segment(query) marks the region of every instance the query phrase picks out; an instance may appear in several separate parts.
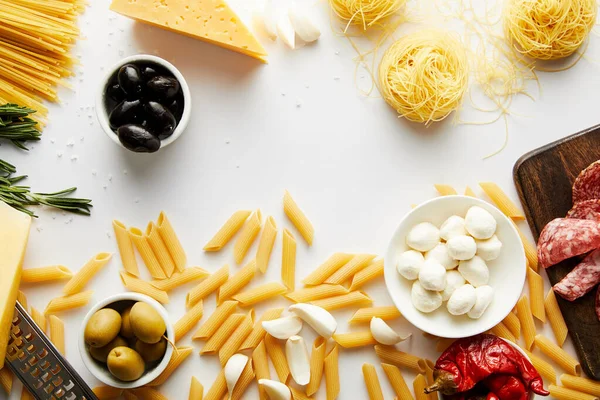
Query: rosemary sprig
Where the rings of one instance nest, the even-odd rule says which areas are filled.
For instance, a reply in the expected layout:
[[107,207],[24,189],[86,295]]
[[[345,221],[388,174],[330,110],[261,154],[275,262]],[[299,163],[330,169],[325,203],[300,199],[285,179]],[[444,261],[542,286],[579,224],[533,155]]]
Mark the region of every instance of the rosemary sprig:
[[15,104],[5,104],[0,107],[0,139],[10,140],[16,146],[24,150],[28,150],[24,143],[27,141],[39,141],[41,138],[41,133],[37,128],[37,122],[28,117],[37,111],[30,108],[19,106]]

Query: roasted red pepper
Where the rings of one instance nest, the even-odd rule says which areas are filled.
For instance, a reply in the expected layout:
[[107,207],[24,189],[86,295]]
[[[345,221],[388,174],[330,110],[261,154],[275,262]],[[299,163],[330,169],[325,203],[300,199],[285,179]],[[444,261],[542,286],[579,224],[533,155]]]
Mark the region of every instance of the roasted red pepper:
[[435,381],[432,385],[425,389],[425,393],[439,391],[446,396],[470,390],[478,383],[494,374],[512,375],[520,379],[526,389],[526,393],[530,390],[541,396],[546,396],[550,393],[544,389],[542,378],[529,361],[520,353],[504,340],[494,335],[484,334],[476,336],[457,340],[440,356],[435,365],[434,376]]
[[511,375],[504,375],[500,374],[498,375],[492,375],[484,380],[484,384],[490,391],[487,400],[527,400],[528,396],[528,393],[522,381],[516,377]]

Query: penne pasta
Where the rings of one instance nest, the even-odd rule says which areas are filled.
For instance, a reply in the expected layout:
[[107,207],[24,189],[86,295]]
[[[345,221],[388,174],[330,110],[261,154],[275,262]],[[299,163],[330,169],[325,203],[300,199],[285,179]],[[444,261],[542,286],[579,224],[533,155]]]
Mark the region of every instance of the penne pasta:
[[306,285],[313,286],[322,284],[327,279],[348,262],[353,258],[353,254],[339,253],[335,253],[331,256],[322,264],[304,279],[303,282]]
[[0,369],[0,385],[4,390],[9,397],[10,395],[12,390],[13,380],[14,375],[13,374],[8,367],[3,367],[5,368]]
[[405,400],[412,400],[413,398],[411,393],[400,371],[396,366],[385,363],[381,363],[382,367],[398,399]]
[[223,368],[227,362],[237,351],[253,329],[254,317],[254,310],[251,310],[236,328],[219,350],[219,358]]
[[358,332],[340,333],[333,334],[333,338],[336,343],[345,348],[353,348],[366,346],[373,345],[377,343],[373,337],[370,331],[365,331]]
[[209,339],[201,350],[199,354],[213,354],[217,353],[228,339],[229,337],[242,322],[246,316],[245,314],[235,313],[236,314],[231,314]]
[[375,368],[372,364],[364,363],[362,369],[364,380],[370,400],[384,400],[383,394],[377,373]]
[[250,383],[255,379],[255,374],[252,365],[252,361],[249,359],[239,378],[230,396],[229,400],[237,400],[241,399]]
[[264,284],[259,286],[237,294],[232,297],[235,301],[236,299],[242,307],[248,307],[286,293],[287,289],[284,285],[278,282]]
[[290,376],[290,371],[288,365],[287,359],[281,342],[277,339],[268,334],[266,334],[264,341],[266,350],[273,365],[278,377],[280,382],[287,384],[288,380]]
[[464,194],[466,196],[473,197],[477,197],[474,191],[468,186],[466,186]]
[[124,400],[138,400],[138,398],[133,392],[129,390],[125,390],[123,393],[123,396]]
[[28,303],[26,295],[20,289],[17,294],[17,300],[26,311],[28,310]]
[[314,398],[306,395],[306,394],[291,386],[289,386],[289,388],[291,392],[293,400],[314,400]]
[[[252,354],[252,362],[255,374],[255,377],[257,382],[261,379],[271,379],[270,370],[268,362],[268,358],[267,354],[264,339],[256,346]],[[259,385],[259,395],[260,399],[267,399],[266,394],[263,388]]]
[[22,390],[20,399],[23,400],[36,400],[26,387],[23,387]]
[[357,307],[366,306],[370,306],[372,303],[372,299],[368,295],[363,292],[359,291],[354,291],[347,294],[311,301],[310,303],[317,306],[321,307],[329,311],[336,310],[341,308],[357,306]]
[[[427,385],[429,386],[433,384],[434,384],[434,375],[435,363],[429,360],[425,360],[426,362],[426,373],[425,373]],[[438,400],[438,394],[434,392],[429,394],[428,395],[429,400]]]
[[514,343],[516,343],[516,339],[509,329],[501,322],[495,326],[491,329],[491,333],[492,333],[497,336],[508,340]]
[[224,266],[204,280],[187,293],[186,300],[186,306],[191,307],[199,301],[202,300],[215,291],[229,279],[229,266],[224,264]]
[[30,315],[32,319],[42,332],[46,333],[47,329],[47,322],[44,314],[43,314],[34,307],[31,307]]
[[171,358],[164,371],[155,379],[146,386],[159,386],[165,383],[175,371],[187,358],[193,351],[193,347],[178,347],[174,349],[174,350]]
[[284,196],[283,203],[284,211],[286,215],[297,229],[310,247],[312,245],[314,237],[314,228],[311,222],[293,199],[286,189]]
[[319,337],[314,341],[310,358],[310,380],[306,388],[306,394],[310,396],[314,395],[319,389],[323,374],[324,366],[324,362],[326,354],[327,341],[323,337]]
[[103,267],[109,262],[112,256],[110,253],[99,253],[91,259],[77,272],[72,277],[67,283],[63,289],[63,293],[68,296],[81,292],[81,291],[86,285],[100,270]]
[[145,386],[144,387],[140,387],[136,389],[131,390],[138,399],[149,400],[168,400],[168,398],[160,393],[159,391],[151,387]]
[[245,210],[240,210],[231,215],[229,219],[225,223],[204,247],[204,251],[214,252],[222,249],[240,229],[251,214],[251,211]]
[[113,228],[122,264],[127,273],[139,278],[139,271],[132,241],[128,233],[126,226],[121,222],[117,220],[113,220]]
[[267,270],[270,258],[277,234],[277,227],[274,218],[270,215],[265,222],[265,226],[262,233],[256,255],[256,263],[258,268],[263,275]]
[[537,250],[534,244],[532,244],[517,225],[513,221],[513,226],[516,228],[524,247],[525,252],[527,260],[529,264],[529,267],[533,269],[534,271],[538,272],[538,265]]
[[244,341],[238,350],[243,350],[252,349],[256,347],[264,338],[266,332],[262,326],[262,322],[267,321],[273,320],[279,318],[283,312],[284,308],[274,308],[268,310],[264,312],[260,319],[255,323],[253,328],[249,335]]
[[231,315],[232,315],[237,307],[238,301],[226,301],[219,305],[213,313],[198,330],[193,336],[193,340],[202,339],[207,339],[211,337],[217,330],[227,319]]
[[111,387],[112,386],[98,386],[91,389],[99,400],[103,400],[116,399],[121,397],[123,393],[123,389]]
[[175,342],[179,341],[182,337],[186,335],[201,319],[203,315],[203,303],[204,302],[200,301],[187,311],[173,326],[175,334]]
[[174,272],[172,276],[168,279],[156,280],[150,281],[151,285],[161,290],[168,292],[182,285],[198,280],[206,278],[211,275],[207,271],[199,267],[189,267],[180,272]]
[[557,344],[562,347],[567,337],[568,333],[568,329],[565,322],[560,309],[554,292],[551,287],[545,299],[544,304],[546,314],[553,332],[556,339]]
[[377,256],[368,254],[357,254],[348,262],[326,279],[324,283],[335,284],[342,284],[351,278],[357,273],[366,267]]
[[65,334],[64,330],[65,330],[63,321],[54,315],[50,315],[49,319],[50,339],[58,351],[63,355],[65,355]]
[[549,385],[548,390],[550,393],[551,398],[559,400],[599,400],[599,397],[571,389],[554,385]]
[[560,377],[561,384],[565,387],[596,396],[600,396],[600,382],[595,381],[593,380],[567,374],[562,374]]
[[520,339],[521,331],[521,327],[520,322],[517,316],[512,312],[510,312],[505,318],[502,322],[510,331],[512,334],[517,340]]
[[177,270],[181,272],[186,267],[187,259],[184,249],[165,213],[161,212],[157,220],[158,231],[174,263]]
[[130,291],[140,293],[151,297],[163,304],[169,304],[169,298],[166,292],[156,288],[148,282],[145,281],[130,275],[122,270],[120,273],[121,280],[126,289]]
[[529,289],[530,303],[531,311],[533,316],[543,323],[545,323],[546,319],[545,309],[544,304],[544,286],[542,277],[532,269],[528,267],[527,270],[527,280]]
[[46,267],[23,269],[21,279],[21,283],[40,283],[68,279],[72,278],[73,274],[68,268],[62,265],[55,265]]
[[415,395],[415,399],[418,400],[429,400],[429,397],[424,391],[427,386],[426,378],[423,374],[418,374],[414,380],[413,383],[413,388]]
[[437,340],[436,347],[436,351],[441,353],[443,352],[451,345],[457,340],[453,338],[440,338]]
[[378,278],[383,277],[384,271],[384,259],[379,259],[374,261],[365,268],[360,271],[353,276],[352,281],[350,286],[350,290],[356,290],[360,288],[369,282],[373,280]]
[[140,254],[143,261],[153,279],[166,279],[167,277],[160,265],[158,260],[151,247],[147,238],[140,229],[131,226],[128,231],[131,239]]
[[522,333],[525,343],[525,347],[527,350],[531,350],[535,338],[536,332],[535,324],[533,318],[530,307],[529,301],[526,295],[523,295],[518,302],[516,307],[517,309],[517,315],[519,319],[521,325]]
[[296,255],[296,241],[290,231],[284,228],[283,235],[283,245],[282,258],[281,277],[282,281],[289,291],[295,291],[295,277]]
[[92,296],[93,291],[85,291],[69,296],[58,297],[51,300],[48,304],[44,312],[45,315],[53,314],[64,311],[71,310],[77,308],[82,307],[88,304]]
[[339,348],[337,343],[325,358],[324,363],[324,371],[326,387],[326,400],[332,400],[337,399],[340,391],[339,368]]
[[248,285],[255,275],[257,267],[256,266],[256,261],[254,258],[245,266],[239,270],[232,276],[221,286],[219,288],[217,294],[217,304],[220,305],[224,301],[228,299],[233,295],[238,293],[243,288]]
[[221,370],[209,390],[206,394],[203,400],[222,400],[227,393],[227,386],[225,377],[223,369]]
[[321,285],[302,288],[286,294],[283,296],[291,301],[297,303],[302,303],[325,298],[349,293],[348,289],[341,285],[337,285],[321,284]]
[[580,362],[572,356],[545,337],[545,336],[539,334],[535,336],[535,344],[540,350],[543,353],[569,374],[579,376],[581,372]]
[[550,363],[526,350],[524,350],[530,359],[532,364],[535,368],[540,374],[543,378],[546,383],[556,384],[557,380],[556,379],[556,372],[554,368]]
[[458,194],[457,192],[452,186],[444,184],[435,184],[434,186],[440,196],[456,195]]
[[369,323],[373,317],[377,317],[386,320],[390,320],[400,318],[401,314],[395,306],[382,306],[376,307],[362,308],[356,311],[350,319],[348,323],[351,324],[365,323]]
[[163,240],[158,231],[158,229],[154,222],[150,222],[147,226],[145,233],[148,242],[160,266],[167,278],[170,278],[175,270],[175,264]]
[[191,380],[190,389],[188,397],[188,400],[202,400],[203,396],[204,389],[202,384],[200,383],[196,377],[192,377]]
[[419,357],[397,350],[394,346],[374,345],[375,351],[378,356],[383,362],[395,365],[399,367],[404,367],[412,369],[421,374],[425,373],[426,365],[425,361]]
[[262,223],[262,217],[261,210],[257,209],[246,221],[241,229],[240,234],[234,245],[234,258],[237,265],[241,264],[247,253],[261,229]]
[[523,213],[516,205],[496,183],[490,182],[480,182],[479,185],[483,190],[486,194],[492,201],[505,215],[514,220],[525,220],[525,217]]

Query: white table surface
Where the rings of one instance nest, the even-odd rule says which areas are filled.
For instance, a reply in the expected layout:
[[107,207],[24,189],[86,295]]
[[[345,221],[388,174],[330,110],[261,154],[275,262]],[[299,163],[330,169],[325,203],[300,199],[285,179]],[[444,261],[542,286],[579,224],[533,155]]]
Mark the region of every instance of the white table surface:
[[[599,85],[598,65],[586,58],[571,70],[555,74],[539,74],[543,91],[535,102],[516,96],[512,110],[519,115],[508,117],[509,141],[505,151],[486,161],[482,157],[502,146],[505,128],[502,122],[481,126],[453,125],[450,120],[426,128],[400,120],[381,98],[366,98],[357,91],[354,81],[354,51],[345,38],[331,34],[327,5],[321,2],[310,9],[324,33],[316,44],[294,51],[261,37],[269,53],[269,65],[262,65],[247,57],[202,42],[137,23],[108,11],[109,0],[94,0],[80,20],[83,37],[74,51],[83,61],[71,83],[75,90],[61,92],[62,105],[51,106],[50,119],[42,140],[25,153],[3,144],[0,156],[18,166],[19,172],[31,175],[27,182],[39,192],[77,185],[77,195],[94,199],[93,215],[88,218],[43,210],[33,226],[24,268],[60,263],[76,270],[98,251],[117,251],[110,224],[114,217],[141,228],[165,209],[184,245],[191,265],[199,265],[213,272],[224,263],[234,265],[231,245],[217,254],[205,254],[201,248],[234,210],[262,208],[264,215],[274,215],[280,229],[291,225],[282,212],[282,194],[287,188],[316,226],[315,244],[311,247],[298,240],[297,282],[335,251],[383,253],[399,219],[415,204],[435,195],[433,183],[448,183],[463,191],[466,184],[477,190],[478,181],[495,180],[517,201],[511,167],[525,152],[598,123]],[[94,113],[94,97],[106,69],[122,57],[139,53],[157,54],[176,64],[191,86],[194,110],[188,129],[176,143],[154,155],[138,155],[119,148],[102,132]],[[216,357],[198,357],[200,345],[187,336],[178,345],[194,345],[194,353],[160,390],[171,399],[186,399],[192,374],[208,389],[219,371]],[[367,398],[360,365],[366,361],[376,365],[386,398],[394,398],[372,348],[341,352],[341,399]],[[92,387],[98,384],[84,366],[76,348],[81,320],[90,307],[61,315],[66,324],[68,359]],[[95,291],[93,302],[125,290],[119,279],[120,260],[118,255],[88,286]],[[402,319],[392,326],[413,331],[413,338],[398,346],[403,350],[436,360],[435,344]],[[31,304],[42,311],[50,299],[59,295],[62,283],[23,288]],[[168,308],[174,322],[183,314],[186,289],[172,291]],[[279,279],[281,243],[279,236],[267,276],[257,278],[253,284]],[[392,304],[381,280],[364,287],[379,306]],[[230,0],[241,16],[249,22],[255,1]],[[205,316],[214,310],[214,295],[205,304]],[[346,321],[353,311],[336,312],[339,321]],[[255,385],[244,398],[257,399]],[[593,57],[597,39],[593,37],[589,54]],[[538,328],[552,338],[551,330],[538,324]],[[410,384],[415,375],[406,370],[405,376]],[[20,398],[18,386],[11,398]],[[257,316],[266,308],[257,306]],[[348,328],[341,322],[340,332]]]

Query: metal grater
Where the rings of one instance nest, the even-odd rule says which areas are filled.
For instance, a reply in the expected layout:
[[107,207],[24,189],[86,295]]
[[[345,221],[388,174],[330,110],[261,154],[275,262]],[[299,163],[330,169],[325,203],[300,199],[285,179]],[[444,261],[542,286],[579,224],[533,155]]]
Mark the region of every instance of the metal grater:
[[7,364],[36,400],[98,400],[90,388],[52,344],[46,336],[37,326],[21,305],[17,302],[11,328],[6,357]]

